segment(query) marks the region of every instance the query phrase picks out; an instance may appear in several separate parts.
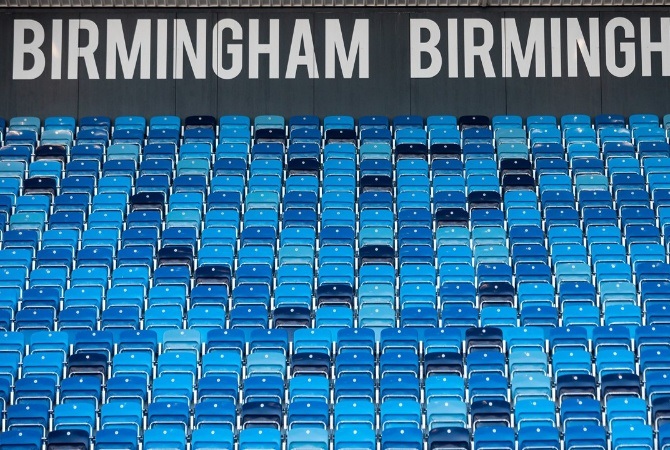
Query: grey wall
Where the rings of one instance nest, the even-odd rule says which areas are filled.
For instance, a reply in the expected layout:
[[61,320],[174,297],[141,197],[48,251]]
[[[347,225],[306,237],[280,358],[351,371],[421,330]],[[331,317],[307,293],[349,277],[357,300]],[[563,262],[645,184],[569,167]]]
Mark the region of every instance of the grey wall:
[[[35,115],[42,117],[53,115],[82,116],[96,114],[114,116],[128,114],[151,115],[232,114],[328,115],[403,114],[517,114],[521,115],[583,113],[593,115],[603,112],[625,114],[643,112],[661,114],[670,113],[670,73],[663,74],[661,52],[652,55],[652,76],[643,76],[641,70],[640,17],[650,17],[652,21],[652,40],[661,41],[663,32],[670,43],[670,27],[666,30],[659,25],[659,17],[670,17],[670,8],[619,8],[585,8],[395,9],[159,9],[107,9],[4,10],[0,18],[0,116]],[[134,79],[89,80],[81,60],[79,80],[51,79],[51,25],[53,19],[63,19],[66,42],[68,21],[74,19],[89,19],[98,24],[101,45],[95,55],[98,68],[104,78],[106,21],[111,18],[123,19],[126,41],[132,39],[137,18],[168,19],[169,42],[172,38],[172,22],[176,17],[185,19],[194,38],[196,19],[207,19],[207,79],[196,80],[187,65],[184,79],[176,80],[171,76],[172,52],[168,56],[168,79],[158,80],[152,65],[152,79],[141,80],[136,69]],[[578,18],[586,28],[589,18],[599,18],[600,76],[588,76],[583,63],[579,62],[579,77],[567,77],[568,48],[562,48],[563,77],[552,77],[551,57],[547,54],[545,63],[546,77],[520,77],[518,71],[505,78],[500,74],[503,54],[501,18],[516,18],[522,44],[526,39],[531,18],[544,18],[548,28],[551,19],[561,19],[564,39],[566,18]],[[481,18],[492,23],[495,42],[491,55],[496,72],[496,77],[486,78],[481,67],[477,65],[474,79],[463,76],[463,47],[459,42],[460,77],[449,78],[445,67],[437,76],[427,79],[411,79],[410,74],[410,18],[429,18],[444,28],[438,48],[446,53],[446,29],[448,19]],[[328,18],[339,18],[347,46],[355,18],[369,18],[370,76],[366,79],[344,79],[339,72],[335,79],[324,79],[324,21]],[[44,26],[46,41],[42,48],[46,55],[46,70],[35,80],[12,80],[14,22],[18,19],[34,19]],[[244,70],[233,80],[220,80],[212,70],[212,25],[224,18],[236,19],[244,29]],[[248,79],[247,42],[249,17],[261,20],[261,41],[267,39],[267,19],[280,19],[280,79],[269,79],[267,57],[260,57],[260,79]],[[607,71],[605,24],[614,17],[627,17],[635,27],[635,37],[621,41],[635,44],[635,70],[627,77],[615,77]],[[293,21],[297,18],[310,20],[321,79],[308,79],[305,68],[300,68],[296,79],[284,79],[293,30]],[[67,72],[66,63],[69,50],[65,45],[63,56],[63,79]],[[152,64],[157,46],[155,34],[152,39]],[[547,28],[544,41],[548,52],[551,45]],[[670,49],[666,45],[667,64],[670,68]],[[617,60],[621,63],[621,52],[617,52]]]

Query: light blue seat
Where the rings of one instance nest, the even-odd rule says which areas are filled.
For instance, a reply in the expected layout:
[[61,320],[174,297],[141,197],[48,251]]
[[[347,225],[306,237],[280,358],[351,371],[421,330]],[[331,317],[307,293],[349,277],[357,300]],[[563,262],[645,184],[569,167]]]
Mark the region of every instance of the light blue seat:
[[279,430],[270,428],[249,428],[249,429],[240,430],[238,447],[242,450],[252,450],[256,449],[261,450],[281,450],[281,434]]
[[611,433],[612,447],[617,450],[632,449],[645,449],[654,447],[653,430],[651,426],[644,424],[627,423],[618,423],[612,426]]
[[369,142],[361,143],[361,146],[359,148],[359,154],[362,160],[365,159],[390,159],[392,153],[392,149],[389,143],[378,141],[373,142]]
[[41,127],[41,122],[38,117],[28,116],[19,116],[15,117],[12,117],[9,122],[9,128],[13,130],[30,130],[35,132],[39,132]]
[[591,354],[585,350],[581,350],[574,348],[576,349],[566,349],[559,352],[555,352],[553,361],[554,377],[556,378],[561,375],[591,374],[592,370],[591,365]]
[[622,325],[634,329],[642,325],[643,321],[643,315],[640,307],[634,304],[630,304],[626,305],[608,305],[605,309],[605,325],[612,326]]
[[426,397],[427,401],[434,401],[457,400],[462,401],[466,398],[464,378],[458,375],[430,375],[426,377],[425,386]]
[[577,140],[567,145],[567,152],[569,160],[574,160],[580,158],[598,158],[600,153],[598,145],[594,142],[587,139],[583,141]]
[[597,143],[597,138],[595,130],[589,126],[587,127],[571,126],[566,128],[564,132],[564,138],[567,145],[575,143]]
[[410,128],[404,128],[396,129],[395,134],[396,145],[401,144],[425,144],[427,139],[427,135],[423,128],[416,128],[412,127]]
[[596,371],[600,377],[609,373],[636,373],[635,362],[635,356],[631,351],[614,348],[603,347],[605,348],[600,348],[596,355]]
[[418,428],[421,423],[421,407],[418,402],[404,399],[400,400],[396,399],[389,399],[381,403],[380,410],[380,420],[382,430],[407,427]]
[[54,429],[82,430],[90,434],[95,430],[96,424],[96,412],[92,405],[80,402],[74,402],[57,405],[54,409]]
[[331,129],[354,129],[354,118],[350,116],[340,115],[334,115],[330,116],[323,117],[323,123],[324,131]]
[[348,450],[359,449],[374,450],[376,446],[375,432],[371,429],[360,427],[353,429],[338,429],[334,434],[334,448],[338,450]]
[[74,117],[64,116],[51,116],[44,119],[44,130],[65,130],[69,131],[74,134],[76,127],[76,122]]
[[28,354],[23,359],[23,378],[40,377],[45,377],[50,378],[57,383],[60,382],[64,364],[62,354],[58,352],[43,352],[36,354]]
[[234,437],[232,431],[215,429],[217,430],[201,429],[195,429],[191,435],[191,448],[194,450],[206,450],[212,448],[218,448],[224,450],[232,450],[234,447]]
[[520,398],[515,403],[515,423],[517,428],[547,426],[556,427],[556,405],[553,400],[525,398]]
[[351,430],[363,428],[371,430],[375,427],[375,406],[371,401],[360,398],[346,398],[340,397],[340,400],[336,403],[334,413],[335,430]]
[[[525,157],[528,155],[528,148],[526,145],[527,139],[525,130],[519,126],[515,127],[510,126],[506,126],[495,129],[495,139],[498,150],[498,154],[501,155],[501,147],[508,145],[520,145],[525,147]],[[522,150],[519,155],[524,155]],[[502,154],[505,154],[504,149]]]
[[324,154],[324,161],[328,162],[326,161],[333,159],[354,159],[356,155],[356,147],[351,143],[329,143],[324,146],[323,150]]
[[551,378],[547,375],[532,372],[528,373],[524,372],[520,372],[513,375],[511,380],[512,388],[512,396],[516,402],[524,398],[528,398],[534,400],[549,400],[553,399]]
[[428,430],[443,427],[458,427],[467,428],[469,425],[468,405],[462,401],[454,400],[433,400],[426,403],[426,419]]
[[396,321],[395,312],[391,306],[375,305],[367,305],[369,306],[362,307],[359,312],[359,325],[363,328],[372,328],[376,334],[380,333],[382,329],[396,326]]
[[[120,398],[113,401],[111,399],[101,407],[100,417],[101,429],[119,429],[130,430],[138,437],[142,426],[142,410],[141,403],[133,401],[129,398],[126,399]],[[115,396],[111,398],[116,398],[116,394]]]
[[181,125],[181,120],[178,116],[162,115],[157,116],[152,116],[149,121],[149,129],[164,129],[175,130],[180,131]]
[[155,450],[168,448],[172,450],[186,450],[186,439],[184,431],[178,428],[174,429],[163,429],[157,428],[144,431],[143,448],[149,450]]

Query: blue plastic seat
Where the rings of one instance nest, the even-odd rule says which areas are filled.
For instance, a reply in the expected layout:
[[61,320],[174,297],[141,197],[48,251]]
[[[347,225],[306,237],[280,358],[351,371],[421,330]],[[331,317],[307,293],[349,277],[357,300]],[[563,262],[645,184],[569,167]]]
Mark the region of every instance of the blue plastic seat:
[[[69,377],[62,380],[60,388],[61,396],[61,403],[77,402],[87,404],[92,407],[97,411],[100,405],[102,396],[102,387],[99,379],[92,372],[82,371],[82,375],[71,374]],[[88,367],[83,370],[89,370]]]
[[309,401],[313,400],[320,401],[328,401],[329,395],[329,383],[327,378],[323,377],[312,377],[308,372],[304,376],[302,375],[291,378],[288,389],[289,397],[290,401],[302,400]]
[[153,376],[152,370],[152,357],[151,353],[147,354],[143,352],[122,352],[115,356],[112,361],[112,372],[113,376],[126,376],[141,377],[148,380]]
[[199,430],[203,430],[221,432],[225,434],[231,433],[235,430],[236,424],[236,410],[235,403],[228,399],[216,398],[214,401],[213,397],[206,396],[203,398],[213,399],[198,403],[195,407],[194,416],[194,421],[196,426]]
[[521,398],[515,402],[515,422],[517,428],[527,427],[548,426],[556,427],[556,403],[552,400]]
[[[555,352],[553,363],[555,377],[559,377],[562,375],[568,375],[591,374],[591,354],[585,350],[578,347],[569,347],[556,353]],[[573,343],[572,338],[568,342]],[[582,329],[585,333],[587,331]]]
[[297,400],[289,404],[287,417],[289,430],[296,429],[311,429],[316,428],[325,431],[329,423],[329,407],[327,403],[322,401],[309,401]]
[[8,407],[6,413],[6,431],[17,431],[25,433],[29,436],[33,433],[37,433],[41,436],[45,436],[49,426],[49,405],[37,404],[23,403],[25,404],[16,404]]
[[596,355],[596,371],[600,377],[610,373],[635,373],[635,358],[633,353],[629,350],[605,347],[604,348],[600,348]]
[[468,388],[470,394],[471,402],[482,400],[500,400],[507,401],[508,392],[506,388],[502,388],[507,384],[507,379],[504,375],[496,374],[477,373],[472,375]]
[[223,450],[232,450],[234,447],[234,437],[232,432],[224,430],[195,429],[191,435],[191,448],[194,450],[204,450],[212,448],[219,448]]
[[445,448],[454,448],[464,450],[470,450],[471,448],[470,429],[459,427],[439,427],[429,432],[427,438],[427,445],[429,450]]
[[54,408],[54,429],[57,430],[61,429],[66,430],[80,430],[85,432],[90,436],[96,428],[96,412],[94,406],[86,403],[75,402],[71,402],[59,405]]
[[90,444],[90,434],[82,430],[54,430],[47,435],[47,446],[50,448],[60,448],[63,446],[72,446],[76,448],[88,448]]
[[515,434],[514,429],[507,427],[501,427],[496,426],[492,427],[479,427],[474,432],[474,450],[499,449],[504,449],[515,450]]
[[372,376],[374,369],[374,357],[369,352],[358,350],[351,350],[340,354],[336,357],[335,364],[335,371],[338,376],[341,376],[347,374],[367,374]]
[[254,428],[244,429],[240,431],[239,436],[238,448],[241,450],[252,450],[256,449],[261,450],[282,450],[281,440],[282,442],[280,430],[266,427],[260,427],[258,428]]
[[405,427],[418,429],[421,423],[421,408],[418,402],[407,399],[388,399],[381,403],[380,410],[380,418],[382,431],[390,429],[404,428]]
[[420,429],[409,426],[407,427],[384,429],[381,435],[381,448],[385,450],[398,449],[396,448],[414,449],[419,450],[423,448],[423,435]]
[[468,405],[462,401],[456,400],[439,400],[435,399],[427,403],[426,408],[426,418],[429,431],[430,430],[443,427],[458,427],[467,428],[469,424]]
[[145,431],[143,439],[143,448],[149,450],[155,450],[169,448],[175,450],[186,450],[186,439],[185,434],[182,430],[176,429],[165,429],[157,428],[155,429],[150,429]]
[[387,373],[381,378],[380,387],[380,394],[383,402],[384,400],[392,398],[408,399],[418,401],[420,400],[420,393],[419,380],[417,376],[411,374],[395,373]]
[[529,427],[525,427],[520,429],[517,436],[518,444],[518,449],[523,450],[537,448],[542,448],[548,450],[559,450],[561,447],[558,428],[544,426],[535,428]]
[[32,377],[30,378],[23,378],[16,380],[14,388],[14,404],[45,405],[51,410],[56,400],[56,387],[55,380],[47,377]]
[[621,449],[630,448],[654,448],[653,429],[651,426],[645,424],[633,423],[623,421],[612,426],[611,431],[611,439],[613,448]]
[[604,427],[591,425],[587,426],[573,425],[565,428],[565,448],[568,449],[589,448],[598,449],[607,449],[607,434]]
[[334,393],[336,399],[341,400],[348,398],[352,398],[357,401],[362,399],[366,399],[372,403],[374,396],[374,381],[371,374],[368,372],[359,371],[358,372],[341,374],[336,380]]
[[[599,426],[603,424],[602,416],[602,412],[599,401],[595,399],[595,380],[591,378],[583,376],[568,376],[568,381],[572,386],[567,386],[561,390],[561,394],[564,392],[571,395],[561,395],[562,399],[560,409],[560,419],[564,429],[572,424],[581,425],[594,425]],[[561,379],[557,384],[559,388],[563,388],[558,384],[563,384]]]
[[8,430],[0,434],[0,448],[4,450],[14,449],[19,450],[40,450],[42,447],[42,438],[43,434],[39,431],[33,430]]
[[244,428],[270,427],[280,429],[282,420],[282,407],[280,403],[268,401],[247,401],[241,406],[240,420]]

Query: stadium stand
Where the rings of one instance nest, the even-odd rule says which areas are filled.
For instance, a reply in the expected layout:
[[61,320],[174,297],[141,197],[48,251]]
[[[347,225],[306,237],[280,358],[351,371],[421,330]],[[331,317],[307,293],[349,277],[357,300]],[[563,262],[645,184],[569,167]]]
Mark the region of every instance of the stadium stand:
[[0,395],[2,415],[1,449],[194,449],[422,449],[557,449],[670,449],[670,269],[667,238],[670,231],[670,130],[657,115],[449,117],[244,116],[140,117],[17,117],[9,120],[0,151],[0,328]]

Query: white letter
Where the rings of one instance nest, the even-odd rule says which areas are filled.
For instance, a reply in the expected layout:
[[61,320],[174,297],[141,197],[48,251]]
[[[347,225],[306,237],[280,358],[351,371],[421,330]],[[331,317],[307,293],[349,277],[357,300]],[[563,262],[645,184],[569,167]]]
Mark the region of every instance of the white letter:
[[356,19],[354,25],[352,35],[350,48],[348,54],[345,46],[339,19],[325,19],[325,66],[326,78],[335,78],[335,57],[337,54],[344,79],[352,79],[355,62],[360,55],[359,64],[358,78],[365,79],[369,78],[369,19]]
[[239,75],[242,70],[242,62],[243,54],[242,44],[227,44],[226,49],[228,54],[232,55],[232,63],[229,69],[223,68],[223,59],[221,53],[223,49],[223,32],[228,29],[232,31],[232,40],[239,41],[243,39],[243,31],[241,25],[236,21],[232,19],[223,19],[216,23],[213,29],[213,43],[212,48],[213,56],[212,61],[213,69],[219,78],[224,79],[232,79]]
[[197,79],[206,79],[206,19],[197,19],[196,40],[197,52],[194,48],[186,23],[184,19],[175,19],[174,42],[174,79],[183,79],[184,51],[185,50],[195,77]]
[[561,23],[559,18],[551,18],[551,41],[552,63],[552,77],[560,78],[562,75],[562,57],[561,34]]
[[[45,32],[43,26],[34,20],[20,19],[14,20],[14,25],[13,68],[13,79],[18,80],[29,80],[38,78],[45,69],[45,58],[44,53],[40,50],[40,46],[44,43],[45,37]],[[32,55],[34,59],[34,64],[32,68],[26,69],[24,65],[26,53]],[[31,42],[26,42],[25,39],[26,30],[30,30],[33,34],[34,38]]]
[[447,31],[448,35],[447,41],[448,51],[448,64],[449,78],[458,78],[459,74],[459,61],[458,28],[458,19],[447,19],[448,27]]
[[[493,26],[488,20],[482,19],[464,19],[464,45],[465,65],[465,76],[468,78],[474,78],[475,75],[474,64],[475,57],[479,57],[482,63],[485,75],[488,78],[495,77],[495,71],[491,59],[490,52],[494,44],[493,31]],[[480,46],[475,46],[474,41],[474,33],[475,29],[481,29],[484,33],[484,43]]]
[[[442,56],[439,50],[436,48],[441,38],[441,31],[437,23],[429,19],[410,19],[410,78],[433,78],[440,72],[442,65]],[[430,60],[430,65],[424,69],[421,65],[421,57],[423,53],[428,53]],[[423,29],[428,30],[429,36],[427,41],[421,42],[421,33]]]
[[52,48],[51,71],[51,79],[61,79],[62,67],[62,20],[58,19],[53,20],[52,29]]
[[167,52],[168,26],[167,19],[157,19],[157,39],[156,43],[157,47],[156,52],[156,75],[157,79],[167,79]]
[[650,29],[650,18],[641,18],[641,44],[642,76],[652,76],[651,63],[651,52],[661,52],[662,58],[662,76],[670,76],[670,18],[664,17],[660,19],[661,42],[651,42]]
[[600,73],[599,18],[589,18],[589,42],[591,49],[586,44],[578,19],[574,18],[567,18],[567,39],[566,44],[568,51],[568,77],[578,77],[577,51],[579,50],[587,69],[589,76],[594,77],[599,77]]
[[249,79],[255,79],[259,78],[259,54],[269,54],[269,78],[274,79],[279,78],[279,19],[269,19],[269,44],[259,44],[259,19],[249,19]]
[[138,19],[136,25],[135,33],[132,44],[130,53],[128,53],[121,20],[119,19],[109,19],[107,22],[107,56],[106,79],[116,79],[116,54],[118,53],[124,78],[132,80],[138,60],[141,54],[140,71],[140,79],[149,79],[151,72],[150,62],[151,40],[151,19]]
[[[301,65],[306,67],[308,72],[309,79],[319,78],[317,65],[314,51],[314,47],[309,19],[296,19],[295,23],[293,36],[287,64],[286,75],[287,80],[296,78],[297,67]],[[305,54],[300,54],[301,49],[304,44]]]
[[510,77],[513,75],[512,66],[512,59],[516,60],[519,73],[522,78],[527,78],[529,75],[533,56],[535,53],[535,77],[545,77],[544,19],[540,18],[531,18],[525,52],[521,47],[520,40],[516,23],[516,19],[510,18],[504,18],[502,21],[504,47],[503,58],[503,77]]
[[[99,38],[99,31],[97,25],[90,20],[81,19],[69,20],[68,68],[68,79],[77,79],[79,58],[84,60],[88,74],[89,79],[99,79],[98,71],[94,57],[94,53],[98,46]],[[84,30],[88,32],[89,38],[87,47],[79,47],[79,38],[80,30]]]
[[635,38],[635,32],[634,26],[631,21],[625,18],[619,17],[611,20],[607,25],[605,31],[606,59],[606,64],[607,68],[611,74],[617,77],[625,77],[631,74],[635,67],[635,44],[632,42],[623,42],[619,44],[619,49],[624,56],[624,65],[620,67],[616,65],[616,41],[615,30],[620,27],[624,29],[624,34],[625,38]]

